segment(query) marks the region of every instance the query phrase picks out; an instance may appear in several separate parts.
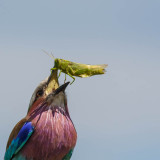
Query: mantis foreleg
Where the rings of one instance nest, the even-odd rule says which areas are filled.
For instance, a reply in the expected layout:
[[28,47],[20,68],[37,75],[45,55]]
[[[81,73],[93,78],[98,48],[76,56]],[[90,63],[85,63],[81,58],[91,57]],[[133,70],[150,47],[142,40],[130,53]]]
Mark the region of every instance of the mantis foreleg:
[[57,70],[57,68],[51,68],[51,71]]
[[65,73],[65,77],[64,84],[66,81],[66,75]]
[[58,77],[59,78],[61,74],[62,70],[60,70]]

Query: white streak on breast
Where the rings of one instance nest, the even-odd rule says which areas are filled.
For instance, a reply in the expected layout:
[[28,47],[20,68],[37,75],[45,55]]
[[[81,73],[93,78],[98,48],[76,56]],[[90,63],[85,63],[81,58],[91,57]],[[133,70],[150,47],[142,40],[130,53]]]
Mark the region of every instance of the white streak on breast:
[[47,113],[47,117],[45,121],[44,128],[46,126],[48,119],[48,117],[50,109],[48,109]]

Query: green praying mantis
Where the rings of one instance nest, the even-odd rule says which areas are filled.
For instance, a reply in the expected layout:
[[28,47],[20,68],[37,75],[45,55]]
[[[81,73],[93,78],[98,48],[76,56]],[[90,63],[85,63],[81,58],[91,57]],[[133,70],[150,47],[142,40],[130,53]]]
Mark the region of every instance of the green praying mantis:
[[55,59],[53,55],[52,54],[52,58],[54,58],[54,67],[50,69],[53,71],[54,70],[60,70],[58,77],[59,78],[61,74],[61,72],[65,73],[65,80],[63,81],[66,81],[66,74],[70,76],[73,80],[70,84],[71,84],[75,81],[75,77],[73,76],[82,77],[80,78],[90,77],[94,75],[97,75],[104,74],[106,70],[104,69],[108,66],[107,64],[99,65],[93,65],[77,63],[62,59],[56,58]]

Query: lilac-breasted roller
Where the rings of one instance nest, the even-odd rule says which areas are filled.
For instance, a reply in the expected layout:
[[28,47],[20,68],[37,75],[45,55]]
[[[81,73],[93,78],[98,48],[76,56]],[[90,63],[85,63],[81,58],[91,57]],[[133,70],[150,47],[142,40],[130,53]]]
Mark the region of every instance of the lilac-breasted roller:
[[13,129],[11,133],[7,144],[6,151],[4,158],[4,160],[70,160],[72,153],[76,143],[77,138],[77,134],[69,114],[67,103],[67,99],[66,97],[65,90],[69,82],[64,84],[59,87],[58,82],[57,75],[57,71],[53,71],[49,77],[45,80],[41,82],[34,92],[31,99],[27,115],[20,121],[16,125]]

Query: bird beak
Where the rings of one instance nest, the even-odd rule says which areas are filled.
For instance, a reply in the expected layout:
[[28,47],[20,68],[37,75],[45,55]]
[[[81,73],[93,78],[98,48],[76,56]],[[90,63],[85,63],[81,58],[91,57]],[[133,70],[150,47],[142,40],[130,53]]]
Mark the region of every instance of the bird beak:
[[57,74],[57,70],[53,70],[51,74],[48,79],[47,86],[47,88],[45,90],[45,95],[48,96],[49,94],[54,92],[54,94],[57,94],[62,91],[64,92],[66,88],[70,82],[68,82],[64,84],[59,87],[58,79]]
[[45,90],[45,95],[48,95],[54,91],[58,88],[59,88],[59,86],[57,74],[57,72],[59,71],[55,70],[51,72],[51,74],[48,79],[47,86]]
[[54,93],[55,95],[61,92],[64,92],[66,88],[70,82],[68,82],[62,85],[54,91]]

